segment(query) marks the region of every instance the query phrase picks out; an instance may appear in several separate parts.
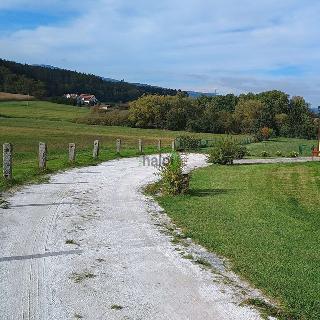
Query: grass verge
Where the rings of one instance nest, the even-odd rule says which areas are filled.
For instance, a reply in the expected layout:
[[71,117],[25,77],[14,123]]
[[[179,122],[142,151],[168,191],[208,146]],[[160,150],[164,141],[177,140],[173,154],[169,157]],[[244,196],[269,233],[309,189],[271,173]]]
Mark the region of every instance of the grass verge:
[[259,165],[223,166],[215,165],[195,171],[192,176],[190,194],[176,197],[170,196],[160,196],[156,197],[160,204],[177,225],[183,229],[185,235],[211,250],[230,259],[234,271],[243,276],[278,302],[282,310],[278,317],[285,319],[320,319],[320,303],[319,299],[320,285],[320,232],[320,170],[318,162],[305,164],[281,164]]

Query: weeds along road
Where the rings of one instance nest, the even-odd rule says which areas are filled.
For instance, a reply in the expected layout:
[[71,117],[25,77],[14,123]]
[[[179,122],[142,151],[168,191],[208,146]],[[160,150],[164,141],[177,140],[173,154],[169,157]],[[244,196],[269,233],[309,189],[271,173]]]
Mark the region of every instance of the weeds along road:
[[[187,259],[183,258],[170,241],[170,235],[163,233],[152,215],[159,214],[157,205],[141,193],[141,187],[157,178],[153,167],[142,165],[141,159],[131,158],[107,162],[97,166],[72,170],[52,176],[49,182],[44,184],[27,186],[6,199],[9,207],[0,209],[0,320],[37,319],[51,320],[81,319],[95,320],[100,319],[240,319],[247,320],[260,318],[256,311],[246,306],[239,305],[245,297],[234,287],[218,275],[207,270]],[[205,165],[205,158],[201,155],[190,155],[188,161],[189,168]]]

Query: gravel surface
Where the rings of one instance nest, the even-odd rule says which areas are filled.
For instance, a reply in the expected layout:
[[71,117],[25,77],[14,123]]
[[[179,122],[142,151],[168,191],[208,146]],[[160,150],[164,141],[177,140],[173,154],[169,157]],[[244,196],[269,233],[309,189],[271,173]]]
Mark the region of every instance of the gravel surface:
[[318,161],[319,163],[319,158],[315,157],[304,157],[290,158],[286,158],[283,157],[279,158],[272,158],[252,159],[246,159],[236,160],[235,159],[234,164],[259,164],[278,163],[300,163],[307,162]]
[[[91,320],[106,319],[193,319],[242,320],[260,319],[259,312],[247,306],[240,306],[241,302],[251,295],[257,294],[233,275],[227,276],[221,260],[213,256],[213,262],[217,266],[211,271],[183,257],[179,246],[171,242],[172,237],[159,222],[159,216],[166,217],[159,207],[150,199],[142,194],[141,187],[157,179],[154,167],[143,165],[143,161],[137,157],[106,162],[96,166],[72,170],[54,175],[44,184],[27,186],[6,199],[7,207],[0,210],[0,319],[41,319],[46,320],[87,319]],[[205,165],[205,157],[201,155],[189,155],[188,169]],[[191,250],[202,252],[209,260],[210,256],[202,247],[190,246]]]

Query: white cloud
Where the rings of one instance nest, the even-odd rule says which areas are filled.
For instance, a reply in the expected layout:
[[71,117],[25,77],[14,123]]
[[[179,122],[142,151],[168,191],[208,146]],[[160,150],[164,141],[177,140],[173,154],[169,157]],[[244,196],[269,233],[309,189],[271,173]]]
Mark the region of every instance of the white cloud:
[[91,4],[92,6],[92,1],[88,0],[81,0],[77,1],[71,0],[41,0],[43,1],[35,0],[1,0],[0,5],[0,9],[4,9],[27,10],[33,10],[52,9],[56,11],[62,11],[68,9],[84,8],[88,8]]
[[[39,6],[38,1],[4,0],[0,4],[0,8],[8,8],[15,9],[27,3],[30,8],[36,10],[75,10],[75,16],[73,20],[58,26],[40,26],[33,30],[22,30],[0,37],[0,55],[5,58],[24,62],[49,64],[107,76],[185,89],[195,89],[212,90],[216,88],[224,92],[231,91],[235,92],[263,90],[274,88],[286,90],[292,94],[302,94],[315,104],[320,97],[317,93],[320,67],[319,43],[320,33],[318,18],[320,3],[313,1],[304,2],[293,0],[263,0],[256,2],[249,0],[200,1],[192,0],[181,1],[175,0],[164,0],[160,2],[141,0],[133,1],[117,0],[80,1],[43,1]],[[271,70],[288,66],[296,66],[305,71],[295,75],[263,73],[263,70]]]

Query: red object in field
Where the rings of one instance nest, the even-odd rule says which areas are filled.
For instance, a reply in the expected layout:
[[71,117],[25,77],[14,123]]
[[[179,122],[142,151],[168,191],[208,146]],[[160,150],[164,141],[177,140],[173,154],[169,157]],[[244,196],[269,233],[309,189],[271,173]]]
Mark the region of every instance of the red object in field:
[[319,150],[315,148],[312,150],[312,157],[319,157]]

